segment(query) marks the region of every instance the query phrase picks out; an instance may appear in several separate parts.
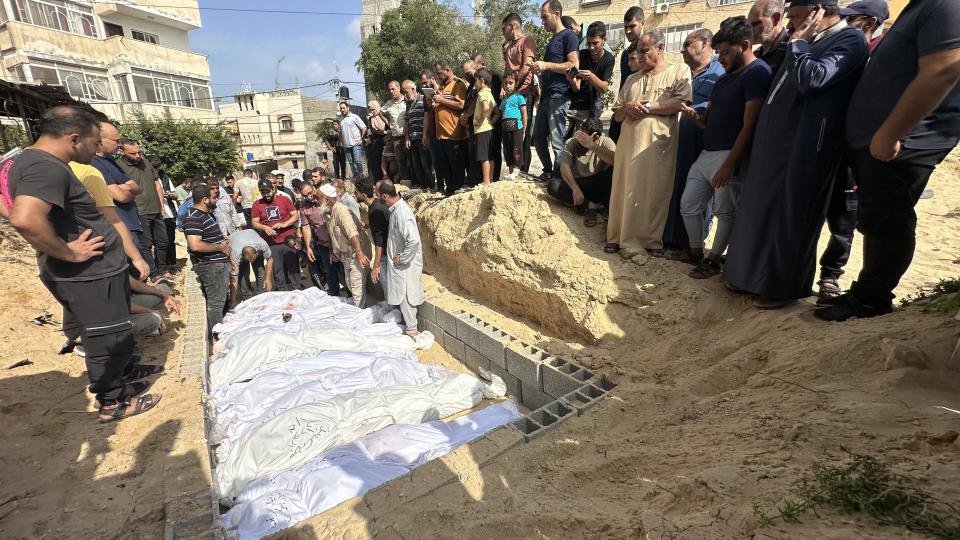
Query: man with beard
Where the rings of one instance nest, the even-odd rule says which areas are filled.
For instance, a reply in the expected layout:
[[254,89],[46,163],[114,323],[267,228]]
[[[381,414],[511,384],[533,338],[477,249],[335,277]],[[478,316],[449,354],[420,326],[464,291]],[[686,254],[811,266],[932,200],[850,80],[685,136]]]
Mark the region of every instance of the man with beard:
[[274,290],[281,291],[300,290],[301,282],[298,251],[288,244],[287,239],[296,240],[296,228],[299,218],[299,213],[290,198],[284,195],[279,195],[276,187],[269,180],[262,180],[258,186],[261,196],[252,209],[252,227],[259,231],[269,245],[273,261],[273,280]]
[[445,61],[437,61],[434,67],[438,80],[438,87],[432,98],[435,114],[436,135],[438,144],[440,162],[437,168],[438,178],[438,187],[442,188],[447,195],[451,195],[463,186],[467,156],[466,140],[466,128],[460,121],[464,108],[467,92],[466,83],[454,75],[449,63]]

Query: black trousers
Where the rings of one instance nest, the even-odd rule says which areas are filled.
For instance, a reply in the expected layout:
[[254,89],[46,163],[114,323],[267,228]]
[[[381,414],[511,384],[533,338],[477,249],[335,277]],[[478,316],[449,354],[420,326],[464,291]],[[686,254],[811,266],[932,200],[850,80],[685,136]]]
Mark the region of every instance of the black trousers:
[[422,144],[420,140],[411,141],[410,158],[410,163],[413,176],[412,179],[416,186],[423,188],[434,188],[432,164],[430,152],[429,148],[425,148]]
[[371,178],[374,183],[383,179],[383,174],[381,164],[384,146],[384,136],[373,135],[372,142],[367,148],[367,164],[369,173]]
[[532,136],[534,113],[533,115],[534,108],[528,103],[527,109],[528,111],[528,115],[526,124],[524,127],[524,138],[522,144],[522,162],[519,169],[525,173],[528,173],[532,157]]
[[922,150],[903,148],[898,156],[890,162],[881,162],[870,155],[868,147],[850,150],[851,164],[858,183],[859,203],[859,218],[858,229],[864,237],[864,256],[863,267],[850,293],[861,302],[873,306],[888,306],[894,297],[893,291],[912,262],[916,243],[915,234],[917,218],[914,208],[934,169],[949,153],[951,149]]
[[491,140],[489,148],[491,167],[491,180],[496,181],[500,179],[501,172],[503,161],[502,144],[502,129],[498,122],[494,124]]
[[837,279],[844,274],[844,268],[850,257],[854,235],[857,223],[857,213],[858,199],[855,178],[852,172],[848,166],[844,166],[838,174],[828,207],[826,224],[830,233],[829,241],[820,259],[820,279]]
[[346,175],[346,155],[345,150],[341,147],[336,147],[333,152],[334,177],[338,179],[345,179]]
[[160,213],[154,214],[140,214],[141,223],[140,250],[141,254],[150,266],[151,277],[155,277],[165,272],[169,246],[166,224]]
[[[174,218],[164,218],[168,241],[168,246],[166,260],[166,265],[171,268],[176,266],[176,249],[175,245],[176,231],[176,223]],[[251,223],[248,220],[247,223]]]
[[438,141],[440,158],[439,177],[444,180],[445,185],[439,186],[445,193],[449,195],[464,185],[465,168],[467,157],[466,141],[442,139]]
[[64,326],[79,324],[81,337],[85,350],[85,361],[91,390],[102,404],[112,404],[121,398],[123,374],[129,369],[135,344],[132,324],[130,320],[130,289],[127,271],[122,271],[110,277],[87,281],[70,282],[46,280],[42,282],[64,308]]
[[273,261],[273,291],[288,291],[299,290],[302,284],[302,280],[300,270],[300,259],[298,251],[284,244],[270,245],[271,254]]
[[[612,166],[607,169],[589,177],[575,179],[586,200],[592,203],[607,206],[609,202],[612,185]],[[573,205],[573,192],[562,178],[552,177],[548,184],[548,195],[564,204]]]

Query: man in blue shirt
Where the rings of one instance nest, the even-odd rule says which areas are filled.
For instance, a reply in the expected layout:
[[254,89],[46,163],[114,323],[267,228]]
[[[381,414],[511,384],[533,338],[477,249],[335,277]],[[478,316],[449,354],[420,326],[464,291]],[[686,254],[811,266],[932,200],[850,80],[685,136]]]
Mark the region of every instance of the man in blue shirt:
[[560,159],[563,149],[567,113],[571,104],[570,83],[566,76],[568,69],[578,66],[579,39],[574,32],[563,27],[561,20],[562,6],[560,0],[548,0],[541,5],[541,19],[545,30],[553,34],[545,49],[543,60],[535,61],[531,64],[531,71],[541,76],[542,95],[534,124],[533,138],[537,153],[543,167],[542,179],[546,181],[552,176],[558,176]]
[[[626,80],[633,72],[629,66],[628,55],[627,51],[630,45],[636,43],[643,34],[645,22],[645,15],[643,9],[638,6],[632,6],[625,12],[624,19],[624,32],[627,43],[624,44],[624,48],[620,58],[620,80],[618,90],[622,89]],[[621,130],[621,123],[611,119],[609,131],[609,136],[614,142],[618,141]]]
[[136,196],[140,194],[141,190],[140,185],[120,169],[112,158],[118,149],[120,136],[117,127],[112,123],[102,120],[100,124],[101,134],[100,151],[91,159],[91,165],[98,169],[102,174],[115,203],[117,213],[133,237],[134,243],[139,247],[141,234],[141,222],[135,201]]

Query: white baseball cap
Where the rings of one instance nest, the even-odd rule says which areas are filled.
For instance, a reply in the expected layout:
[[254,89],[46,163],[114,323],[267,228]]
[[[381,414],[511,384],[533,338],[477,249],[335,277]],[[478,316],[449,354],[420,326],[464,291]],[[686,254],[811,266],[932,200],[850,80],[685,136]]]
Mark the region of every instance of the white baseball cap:
[[279,170],[273,170],[270,174],[276,176],[281,175],[285,176],[285,174],[283,171]]

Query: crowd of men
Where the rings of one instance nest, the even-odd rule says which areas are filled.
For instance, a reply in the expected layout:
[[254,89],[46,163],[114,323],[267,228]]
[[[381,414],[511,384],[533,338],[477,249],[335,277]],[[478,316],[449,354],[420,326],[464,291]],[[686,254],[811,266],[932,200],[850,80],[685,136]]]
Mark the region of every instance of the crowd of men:
[[[730,292],[752,295],[757,308],[777,310],[811,294],[818,283],[818,318],[833,321],[890,313],[893,291],[912,259],[916,221],[914,207],[932,171],[957,144],[960,128],[960,4],[946,0],[911,0],[892,27],[880,33],[890,12],[885,0],[861,0],[841,9],[836,0],[756,0],[746,15],[726,18],[717,30],[696,29],[682,42],[682,63],[668,60],[664,31],[647,27],[643,8],[631,6],[623,16],[627,48],[621,53],[619,90],[608,130],[600,120],[602,95],[610,88],[615,60],[606,44],[606,26],[600,21],[583,27],[562,12],[561,1],[546,0],[539,15],[550,38],[542,53],[523,31],[521,17],[511,13],[502,22],[505,73],[490,71],[479,54],[460,64],[462,80],[445,59],[420,72],[419,88],[413,81],[391,82],[387,107],[371,101],[369,129],[356,118],[353,149],[366,140],[370,176],[411,179],[415,185],[451,194],[500,179],[503,157],[510,170],[528,171],[531,142],[542,164],[548,195],[582,210],[587,227],[606,219],[606,251],[642,265],[652,256],[690,262],[690,276],[701,280],[721,274]],[[864,267],[849,293],[839,287],[856,229],[864,236]],[[817,244],[824,222],[831,238],[817,266]],[[704,246],[715,215],[717,224],[709,251]]]

